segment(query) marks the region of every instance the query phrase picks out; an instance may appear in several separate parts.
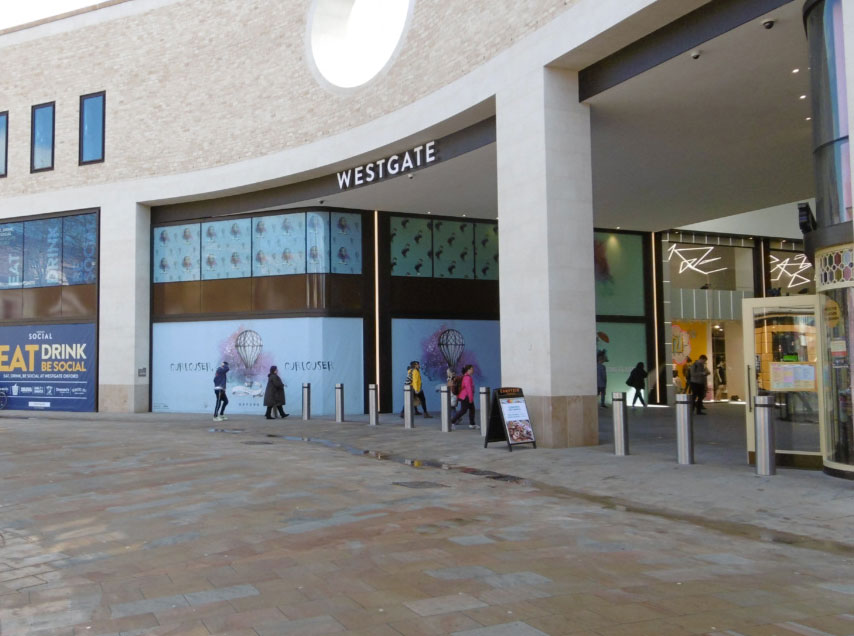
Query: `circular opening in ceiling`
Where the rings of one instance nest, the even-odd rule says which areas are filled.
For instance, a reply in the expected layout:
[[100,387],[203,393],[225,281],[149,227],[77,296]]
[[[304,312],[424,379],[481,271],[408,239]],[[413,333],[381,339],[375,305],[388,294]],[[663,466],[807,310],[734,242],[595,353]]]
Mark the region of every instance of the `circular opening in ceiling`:
[[377,75],[390,61],[402,39],[414,0],[314,0],[309,23],[309,47],[314,64],[322,76],[333,85],[342,88],[353,88],[364,84]]

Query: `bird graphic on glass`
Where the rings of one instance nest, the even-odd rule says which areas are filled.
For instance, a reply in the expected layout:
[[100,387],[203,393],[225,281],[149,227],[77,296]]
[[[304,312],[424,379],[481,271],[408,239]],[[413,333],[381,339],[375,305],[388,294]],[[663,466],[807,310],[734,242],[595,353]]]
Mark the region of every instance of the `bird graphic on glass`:
[[263,342],[261,337],[255,330],[244,330],[238,334],[235,340],[235,349],[243,365],[246,370],[245,381],[246,386],[252,386],[252,368],[257,360],[263,348]]
[[458,331],[454,329],[446,329],[438,335],[438,347],[450,370],[456,372],[456,366],[465,348],[465,341],[463,335]]

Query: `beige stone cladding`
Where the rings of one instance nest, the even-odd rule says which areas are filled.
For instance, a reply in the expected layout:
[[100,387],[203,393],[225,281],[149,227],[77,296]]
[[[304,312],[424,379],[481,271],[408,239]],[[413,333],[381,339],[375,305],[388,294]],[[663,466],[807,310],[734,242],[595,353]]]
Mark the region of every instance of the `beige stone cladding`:
[[[149,11],[114,13],[120,6],[110,7],[96,23],[51,34],[47,25],[36,27],[23,39],[20,31],[0,35],[3,72],[0,82],[0,111],[9,110],[9,177],[0,181],[0,198],[131,179],[190,172],[228,164],[293,148],[356,127],[414,102],[468,73],[578,1],[572,0],[417,0],[403,47],[389,69],[361,88],[341,92],[320,85],[306,61],[306,30],[310,0],[178,0],[166,3],[159,1]],[[79,96],[106,90],[106,162],[78,167]],[[34,175],[29,172],[30,106],[48,101],[56,101],[55,170]]]

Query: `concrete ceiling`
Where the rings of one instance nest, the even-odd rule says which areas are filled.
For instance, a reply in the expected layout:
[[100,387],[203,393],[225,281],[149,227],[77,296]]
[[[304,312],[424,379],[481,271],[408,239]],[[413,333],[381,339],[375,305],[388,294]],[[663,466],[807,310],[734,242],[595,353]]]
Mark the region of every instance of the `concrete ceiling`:
[[[741,26],[698,47],[698,60],[685,53],[590,99],[592,126],[595,223],[596,227],[657,231],[814,197],[812,169],[810,108],[808,58],[799,2],[791,2],[760,19]],[[406,212],[497,218],[495,146],[490,145],[416,174],[324,198],[324,205]],[[775,27],[766,30],[761,24],[764,19],[775,19]]]

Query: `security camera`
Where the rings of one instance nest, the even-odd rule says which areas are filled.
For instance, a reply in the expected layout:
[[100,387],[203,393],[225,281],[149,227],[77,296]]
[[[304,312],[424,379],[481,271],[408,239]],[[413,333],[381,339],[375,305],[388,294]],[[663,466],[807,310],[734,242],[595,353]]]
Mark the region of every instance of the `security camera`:
[[771,19],[766,20],[762,21],[762,25],[765,29],[769,30],[773,28],[775,24],[775,20]]
[[701,54],[701,52],[697,50],[690,52],[691,58],[695,60],[700,58]]
[[319,199],[319,204],[322,204],[320,205],[324,204],[324,200],[322,198],[320,201]]

